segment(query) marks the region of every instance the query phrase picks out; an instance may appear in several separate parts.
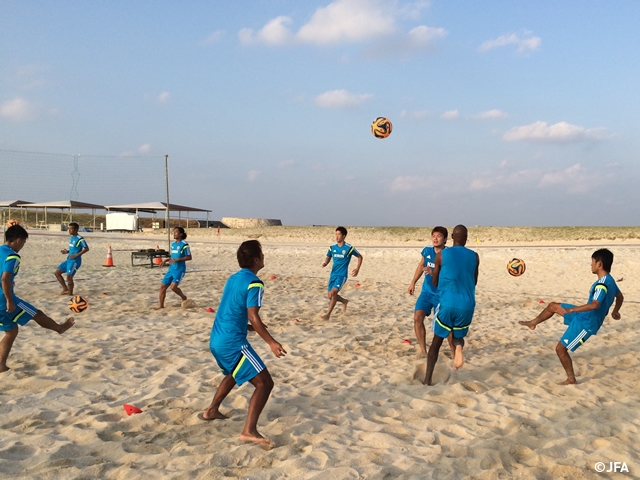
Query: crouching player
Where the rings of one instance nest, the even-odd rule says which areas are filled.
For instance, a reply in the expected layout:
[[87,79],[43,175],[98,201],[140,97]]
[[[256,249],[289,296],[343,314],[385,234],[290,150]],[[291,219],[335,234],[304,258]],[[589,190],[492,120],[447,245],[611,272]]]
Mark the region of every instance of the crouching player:
[[5,331],[5,336],[0,342],[0,372],[8,371],[7,361],[10,351],[19,331],[19,326],[24,326],[32,319],[43,328],[55,331],[62,334],[74,325],[74,318],[69,318],[63,324],[59,324],[33,306],[16,296],[14,292],[14,278],[18,274],[21,258],[19,254],[28,239],[28,233],[21,225],[16,225],[7,229],[5,233],[5,243],[0,248],[0,265],[2,269],[2,296],[0,296],[0,331]]
[[254,442],[267,447],[273,446],[272,442],[257,431],[257,421],[269,397],[274,385],[272,378],[263,362],[247,340],[248,322],[269,346],[275,357],[283,357],[286,353],[281,344],[274,340],[262,322],[259,314],[265,286],[256,273],[264,267],[264,257],[260,244],[256,239],[243,242],[236,253],[241,270],[230,277],[226,283],[210,336],[210,349],[218,365],[225,376],[214,395],[210,405],[200,418],[207,421],[228,418],[219,411],[220,405],[235,386],[250,382],[255,388],[249,404],[247,418],[240,439],[246,442]]
[[613,319],[617,320],[621,318],[619,311],[622,305],[624,298],[610,272],[614,256],[612,252],[607,249],[599,249],[592,254],[591,263],[591,272],[598,276],[598,280],[591,286],[587,303],[580,306],[564,303],[551,302],[537,317],[529,321],[520,321],[519,324],[526,326],[533,330],[541,323],[549,319],[555,314],[563,316],[564,322],[568,327],[556,346],[556,352],[568,378],[558,384],[567,385],[577,383],[569,351],[573,352],[588,340],[589,336],[597,334],[615,299],[615,305],[611,315]]

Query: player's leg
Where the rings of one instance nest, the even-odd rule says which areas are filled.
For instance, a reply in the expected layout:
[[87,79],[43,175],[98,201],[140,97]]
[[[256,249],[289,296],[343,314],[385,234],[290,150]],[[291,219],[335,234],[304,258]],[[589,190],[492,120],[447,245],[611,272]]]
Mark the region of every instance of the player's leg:
[[425,378],[423,383],[428,386],[432,385],[432,378],[434,369],[437,362],[439,351],[444,339],[438,335],[434,333],[433,339],[429,348],[427,356],[427,365]]
[[68,295],[73,295],[74,287],[75,286],[74,282],[74,278],[73,274],[67,274],[67,291]]
[[167,290],[174,280],[172,273],[169,270],[164,276],[161,282],[161,285],[159,293],[159,303],[157,308],[160,309],[164,308]]
[[36,314],[33,316],[33,320],[39,325],[45,329],[52,330],[60,334],[64,333],[74,325],[75,321],[73,317],[68,318],[63,324],[59,324],[55,321],[49,317],[40,310],[37,310]]
[[218,410],[222,402],[228,395],[236,384],[232,374],[228,375],[226,375],[218,387],[215,393],[211,403],[207,409],[203,414],[203,418],[206,420],[219,419],[224,419],[229,418]]
[[566,385],[577,383],[569,351],[573,352],[583,344],[590,337],[590,333],[584,327],[583,314],[579,313],[575,313],[565,315],[565,323],[569,325],[556,346],[556,352],[561,363],[567,375],[567,379],[559,384]]
[[428,313],[423,310],[414,310],[414,329],[415,333],[419,346],[420,350],[416,357],[417,358],[424,358],[427,356],[426,343],[426,331],[424,323],[425,318]]
[[336,296],[337,300],[337,302],[339,302],[343,305],[342,310],[343,308],[343,313],[346,313],[347,307],[349,300],[337,294]]
[[327,295],[328,295],[329,301],[329,306],[326,314],[322,316],[322,319],[327,320],[329,319],[332,312],[335,307],[338,300],[339,295],[338,294],[339,290],[335,287],[330,289]]
[[266,445],[271,444],[270,440],[262,436],[257,430],[257,422],[262,411],[269,397],[274,385],[273,379],[266,368],[250,380],[255,390],[250,400],[249,405],[246,422],[240,437],[242,441],[254,442]]
[[567,379],[561,382],[558,382],[559,385],[563,385],[576,384],[577,382],[575,375],[571,358],[566,347],[560,342],[556,346],[556,352],[563,367],[567,375]]
[[4,336],[0,343],[0,373],[3,372],[8,371],[7,360],[13,344],[18,334],[19,329],[16,324],[11,330],[4,331]]
[[519,321],[518,323],[521,325],[526,326],[532,330],[534,330],[537,325],[547,320],[557,313],[558,309],[562,307],[562,304],[557,302],[551,302],[545,307],[539,315],[532,320],[528,321]]
[[464,338],[455,338],[455,336],[450,335],[448,338],[454,350],[453,357],[453,364],[454,370],[458,370],[463,366],[464,362],[463,352],[464,342]]
[[69,294],[67,285],[63,276],[64,270],[63,270],[59,267],[55,270],[54,274],[56,278],[62,287],[63,289],[60,295],[67,295]]

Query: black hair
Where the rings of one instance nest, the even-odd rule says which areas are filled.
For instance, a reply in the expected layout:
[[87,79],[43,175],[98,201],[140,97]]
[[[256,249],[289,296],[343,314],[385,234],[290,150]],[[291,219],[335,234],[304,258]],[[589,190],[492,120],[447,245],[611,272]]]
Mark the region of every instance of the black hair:
[[435,227],[434,227],[431,233],[432,235],[437,232],[437,233],[441,233],[444,237],[446,240],[448,237],[448,229],[442,226],[437,226]]
[[181,235],[181,239],[184,240],[187,238],[187,235],[184,228],[179,226],[176,227],[175,226],[173,230],[177,230],[179,231]]
[[614,255],[609,249],[604,248],[595,251],[592,255],[592,259],[602,262],[602,267],[608,274],[611,270],[612,264],[614,259]]
[[72,222],[68,224],[68,227],[74,227],[75,229],[79,229],[79,224],[75,222]]
[[8,243],[18,239],[27,239],[29,236],[28,232],[20,225],[15,225],[8,228],[5,232],[5,242]]
[[347,230],[346,228],[342,226],[338,226],[336,229],[336,231],[338,231],[342,233],[342,235],[346,237],[347,235]]
[[255,259],[259,259],[262,254],[262,250],[260,242],[257,240],[248,240],[241,244],[237,251],[237,257],[238,263],[241,268],[246,268],[251,269],[254,265]]

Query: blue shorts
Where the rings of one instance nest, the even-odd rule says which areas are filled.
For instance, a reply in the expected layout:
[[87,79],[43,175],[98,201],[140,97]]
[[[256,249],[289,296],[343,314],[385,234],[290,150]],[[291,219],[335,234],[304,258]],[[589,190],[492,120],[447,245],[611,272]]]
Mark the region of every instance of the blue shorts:
[[434,319],[433,326],[433,333],[442,338],[447,338],[450,333],[453,333],[453,338],[463,338],[467,335],[473,316],[474,312],[469,310],[464,310],[452,307],[445,307],[439,306]]
[[[592,335],[585,327],[586,325],[583,319],[587,316],[583,314],[590,312],[574,312],[563,315],[564,324],[569,326],[560,339],[560,343],[568,350],[572,352],[581,346]],[[562,303],[561,307],[567,309],[575,307],[575,305]]]
[[178,271],[173,271],[169,270],[165,275],[162,280],[162,284],[165,285],[171,285],[172,283],[179,284],[182,280],[184,276],[186,273],[186,271],[176,272]]
[[438,302],[431,294],[425,292],[421,292],[416,302],[414,311],[420,310],[425,312],[428,317],[431,313],[431,311],[436,309]]
[[347,277],[345,276],[339,276],[331,275],[329,280],[328,287],[328,291],[330,291],[335,288],[339,291],[340,291],[347,281]]
[[77,257],[76,259],[69,259],[61,263],[56,269],[60,270],[64,272],[68,275],[73,277],[82,264]]
[[237,385],[241,385],[257,376],[260,372],[266,368],[264,363],[248,342],[246,342],[237,349],[232,349],[227,346],[221,347],[209,347],[218,365],[225,376],[232,375]]
[[3,309],[0,313],[0,331],[9,331],[14,329],[16,325],[23,326],[27,324],[36,314],[37,310],[34,306],[14,296],[13,299],[16,309],[10,313]]

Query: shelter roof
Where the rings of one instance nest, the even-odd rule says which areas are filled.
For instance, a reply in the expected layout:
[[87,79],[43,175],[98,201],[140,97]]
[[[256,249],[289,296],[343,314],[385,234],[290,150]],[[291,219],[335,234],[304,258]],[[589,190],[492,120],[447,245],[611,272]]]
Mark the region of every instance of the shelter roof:
[[22,205],[26,208],[45,208],[68,209],[106,209],[103,205],[89,203],[72,200],[63,200],[61,201],[47,202],[35,203],[31,203],[27,205]]
[[[167,203],[163,202],[147,202],[149,203],[130,204],[110,206],[106,206],[105,208],[110,211],[131,212],[141,211],[144,212],[150,212],[163,211],[167,210]],[[212,212],[209,210],[192,207],[174,204],[169,203],[169,210],[175,212]]]
[[19,200],[11,200],[9,201],[0,201],[0,208],[14,207],[24,205],[31,204],[32,202],[25,201]]

